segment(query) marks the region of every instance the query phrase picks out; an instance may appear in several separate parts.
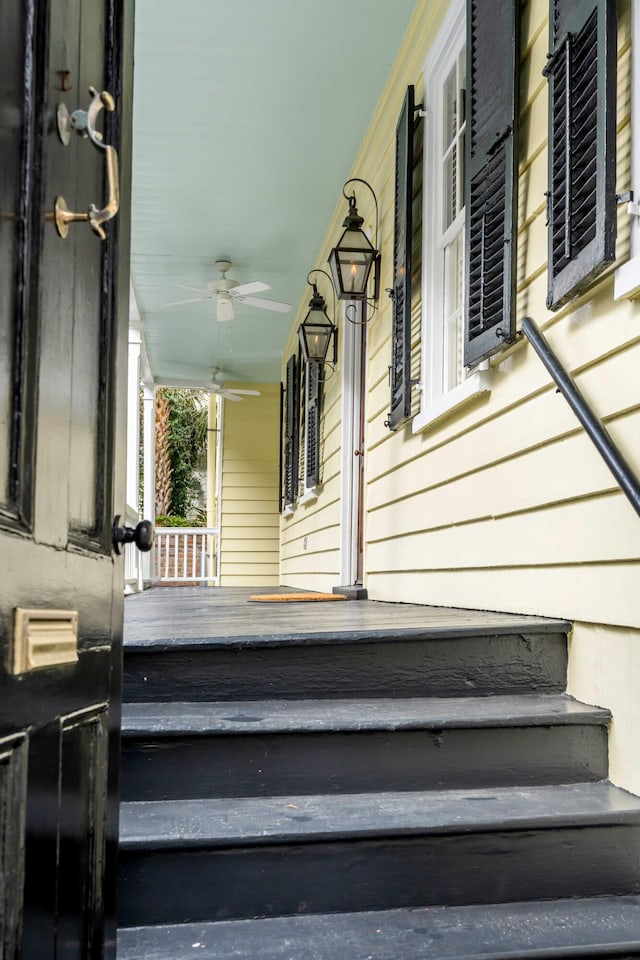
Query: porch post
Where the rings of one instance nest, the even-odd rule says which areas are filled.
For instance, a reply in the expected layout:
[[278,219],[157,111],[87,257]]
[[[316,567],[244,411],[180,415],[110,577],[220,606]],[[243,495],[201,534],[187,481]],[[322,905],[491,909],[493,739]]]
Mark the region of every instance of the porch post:
[[[219,528],[220,512],[219,483],[221,476],[219,457],[221,452],[220,438],[219,397],[214,393],[210,393],[208,407],[207,460],[207,527],[212,528]],[[219,586],[219,549],[220,539],[219,534],[209,535],[207,547],[208,561],[208,575],[207,586]]]
[[[151,383],[143,383],[143,516],[155,522],[155,385]],[[149,584],[152,579],[154,549],[142,555],[142,578],[144,583]]]
[[139,417],[140,364],[141,344],[141,336],[139,330],[130,327],[128,344],[127,419],[126,493],[126,503],[129,510],[133,513],[139,514],[138,489],[138,455],[140,438]]
[[[130,323],[128,334],[127,408],[125,500],[125,524],[135,526],[139,519],[139,504],[138,487],[140,429],[139,422],[140,406],[139,395],[140,387],[142,338],[140,328]],[[142,590],[142,583],[140,558],[136,550],[129,546],[125,548],[125,593]]]

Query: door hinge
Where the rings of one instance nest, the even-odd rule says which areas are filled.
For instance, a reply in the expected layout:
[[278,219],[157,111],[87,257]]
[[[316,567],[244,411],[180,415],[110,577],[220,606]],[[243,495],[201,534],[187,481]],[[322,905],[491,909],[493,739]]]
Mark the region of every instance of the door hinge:
[[640,216],[640,204],[634,200],[634,191],[628,191],[616,195],[616,204],[627,204],[627,213],[631,216]]

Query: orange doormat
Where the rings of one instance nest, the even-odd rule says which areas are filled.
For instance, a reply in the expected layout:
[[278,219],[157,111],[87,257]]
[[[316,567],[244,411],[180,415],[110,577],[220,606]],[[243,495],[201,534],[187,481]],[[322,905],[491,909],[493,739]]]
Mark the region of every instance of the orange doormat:
[[349,598],[340,594],[316,593],[289,593],[285,594],[252,595],[248,599],[249,601],[260,602],[298,602],[321,601],[339,601],[348,600]]

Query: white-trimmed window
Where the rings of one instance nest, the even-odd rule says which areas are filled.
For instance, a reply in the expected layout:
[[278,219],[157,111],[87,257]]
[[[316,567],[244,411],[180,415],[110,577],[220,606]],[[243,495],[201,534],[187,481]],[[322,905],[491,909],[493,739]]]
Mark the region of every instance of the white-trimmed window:
[[488,389],[490,373],[486,370],[466,370],[463,361],[465,274],[464,236],[465,227],[464,184],[464,145],[466,121],[466,2],[456,0],[451,6],[424,69],[425,113],[424,164],[423,260],[421,390],[420,412],[413,420],[414,432],[422,429],[478,393]]

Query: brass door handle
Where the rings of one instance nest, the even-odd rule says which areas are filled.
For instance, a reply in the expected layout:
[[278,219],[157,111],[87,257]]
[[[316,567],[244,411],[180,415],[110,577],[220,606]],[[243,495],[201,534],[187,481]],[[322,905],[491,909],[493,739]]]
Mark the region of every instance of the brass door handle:
[[87,137],[96,148],[105,153],[107,181],[107,198],[104,206],[100,209],[93,202],[86,213],[75,213],[69,210],[64,198],[61,194],[56,198],[54,210],[54,219],[59,235],[64,238],[68,236],[70,222],[88,221],[93,231],[102,239],[107,239],[102,225],[116,215],[119,209],[119,168],[117,151],[114,147],[103,143],[101,134],[95,127],[97,117],[103,108],[111,113],[115,108],[115,102],[111,94],[106,91],[99,92],[93,87],[89,87],[92,99],[87,111],[77,110],[70,116],[64,104],[60,104],[57,114],[58,132],[61,140],[65,145],[69,143],[72,130],[82,137]]

